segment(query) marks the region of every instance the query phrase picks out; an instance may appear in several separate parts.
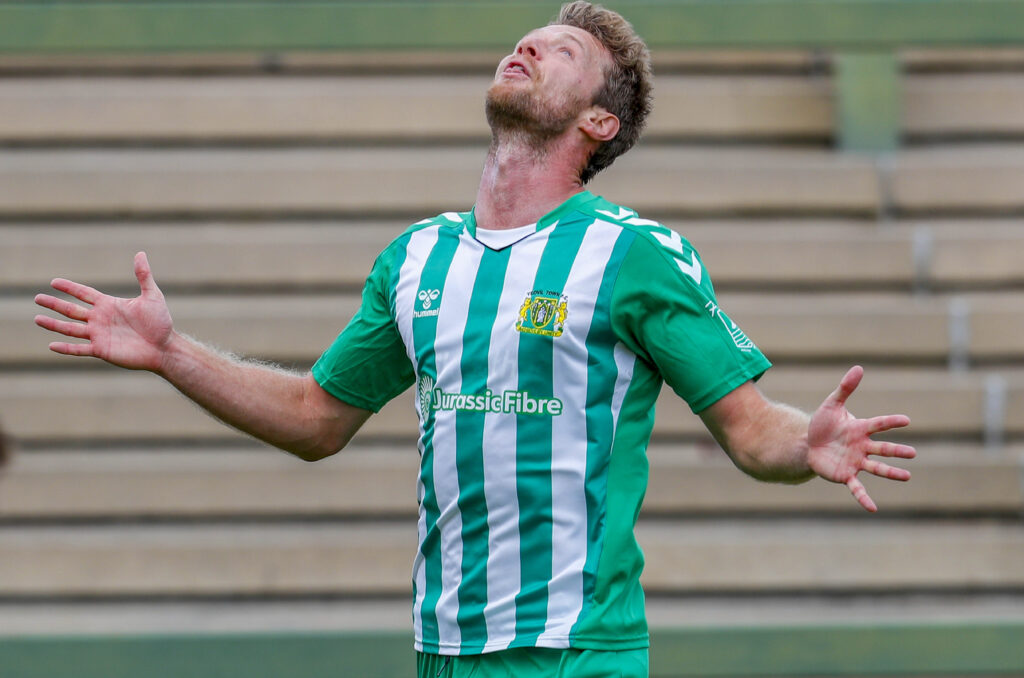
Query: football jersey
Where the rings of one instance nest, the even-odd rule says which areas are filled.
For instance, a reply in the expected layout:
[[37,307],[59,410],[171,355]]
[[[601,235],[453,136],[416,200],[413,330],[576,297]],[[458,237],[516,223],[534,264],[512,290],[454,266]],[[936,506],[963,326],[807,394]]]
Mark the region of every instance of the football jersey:
[[323,389],[349,404],[375,411],[413,384],[419,421],[418,546],[413,565],[413,617],[417,650],[444,654],[472,654],[517,647],[630,649],[648,646],[640,577],[644,559],[633,532],[649,477],[646,449],[654,423],[654,406],[664,381],[697,413],[771,366],[758,349],[719,306],[705,267],[689,242],[670,229],[584,190],[541,219],[517,241],[496,249],[477,241],[474,212],[444,214],[413,225],[380,253],[365,284],[360,310],[312,369]]

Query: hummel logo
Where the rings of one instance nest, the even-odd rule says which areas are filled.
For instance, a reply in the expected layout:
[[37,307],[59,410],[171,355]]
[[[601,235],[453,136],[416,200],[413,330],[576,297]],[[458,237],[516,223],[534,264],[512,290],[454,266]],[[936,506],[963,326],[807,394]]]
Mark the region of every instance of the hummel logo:
[[417,298],[419,302],[413,314],[414,318],[427,317],[435,316],[439,315],[439,308],[434,306],[434,302],[440,297],[440,290],[436,289],[427,289],[418,291]]

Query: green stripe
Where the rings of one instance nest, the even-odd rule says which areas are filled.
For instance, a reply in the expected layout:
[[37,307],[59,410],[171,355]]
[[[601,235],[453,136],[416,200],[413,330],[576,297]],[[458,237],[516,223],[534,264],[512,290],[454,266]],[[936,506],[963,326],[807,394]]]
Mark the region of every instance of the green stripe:
[[[421,610],[423,643],[436,648],[439,638],[436,608],[442,589],[442,566],[440,536],[441,531],[437,524],[440,514],[433,477],[433,451],[432,442],[435,419],[431,411],[424,422],[423,445],[421,464],[421,478],[424,485],[423,503],[426,523],[426,534],[420,548],[426,557],[426,592]],[[440,227],[438,240],[427,258],[422,271],[418,289],[436,289],[443,290],[446,277],[459,242],[458,232],[449,227]],[[428,375],[435,381],[437,376],[434,345],[436,340],[438,315],[413,319],[413,339],[419,376]],[[443,294],[436,304],[442,304]]]
[[[551,468],[552,419],[548,416],[517,415],[517,491],[520,514],[519,532],[520,536],[521,589],[516,598],[517,622],[513,646],[532,646],[543,631],[547,615],[548,586],[552,573],[552,500]],[[562,292],[585,233],[585,228],[563,225],[553,227],[541,258],[534,282],[534,291]],[[553,338],[520,332],[519,347],[519,391],[526,391],[534,398],[553,398]],[[568,310],[571,319],[572,308],[570,299]]]
[[[485,414],[481,412],[456,412],[457,469],[460,480],[459,506],[463,521],[462,535],[463,547],[462,580],[458,591],[459,607],[458,620],[462,635],[462,652],[468,654],[481,652],[487,640],[487,629],[484,614],[487,598],[487,567],[489,552],[489,532],[487,512],[480,509],[486,506],[484,490],[483,442]],[[512,248],[508,247],[497,252],[485,247],[470,301],[461,365],[463,380],[462,392],[476,394],[485,392],[487,385],[490,338],[498,310],[504,279]]]
[[587,528],[588,542],[583,574],[583,605],[578,619],[570,632],[573,638],[592,606],[595,593],[598,562],[604,543],[604,529],[607,513],[607,484],[614,424],[611,408],[611,399],[618,374],[617,366],[614,357],[614,347],[617,341],[611,326],[610,312],[612,291],[621,263],[635,236],[633,232],[623,229],[613,247],[599,288],[591,327],[586,340],[588,357],[587,402],[596,405],[587,409],[586,420],[588,441],[585,489],[587,504]]

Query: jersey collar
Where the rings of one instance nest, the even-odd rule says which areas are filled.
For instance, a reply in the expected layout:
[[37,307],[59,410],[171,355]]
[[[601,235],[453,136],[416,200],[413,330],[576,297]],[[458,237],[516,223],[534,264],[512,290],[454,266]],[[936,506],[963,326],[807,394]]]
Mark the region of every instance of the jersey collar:
[[[583,191],[574,195],[550,212],[546,214],[537,221],[536,226],[536,232],[555,225],[564,216],[581,205],[597,198],[597,196],[584,189]],[[470,236],[476,239],[476,233],[477,225],[475,217],[475,204],[464,224]]]

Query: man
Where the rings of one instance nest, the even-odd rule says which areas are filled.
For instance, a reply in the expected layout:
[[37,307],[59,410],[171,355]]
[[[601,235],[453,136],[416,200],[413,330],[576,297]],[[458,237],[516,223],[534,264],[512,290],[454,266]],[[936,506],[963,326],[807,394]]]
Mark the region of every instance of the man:
[[816,475],[846,485],[866,510],[876,509],[856,475],[859,471],[903,481],[910,475],[867,456],[911,457],[913,448],[870,440],[870,434],[909,424],[900,414],[858,421],[843,406],[863,375],[855,366],[812,417],[766,399],[753,383],[771,364],[720,308],[697,253],[678,234],[584,190],[584,183],[635,143],[651,105],[648,50],[619,14],[575,1],[550,25],[528,33],[500,64],[488,93],[486,111],[493,135],[473,210],[446,214],[413,225],[380,254],[366,283],[359,312],[306,376],[234,360],[177,333],[143,252],[134,261],[142,295],[121,300],[61,278],[52,285],[85,303],[77,304],[40,294],[36,302],[69,318],[36,317],[38,325],[88,343],[54,342],[50,349],[155,372],[225,422],[304,459],[317,460],[339,451],[373,412],[414,383],[420,423],[419,546],[414,563],[414,621],[420,676],[647,676],[647,637],[639,579],[643,559],[632,533],[647,479],[646,447],[653,424],[653,406],[664,379],[687,401],[739,467],[760,479],[799,483]]

